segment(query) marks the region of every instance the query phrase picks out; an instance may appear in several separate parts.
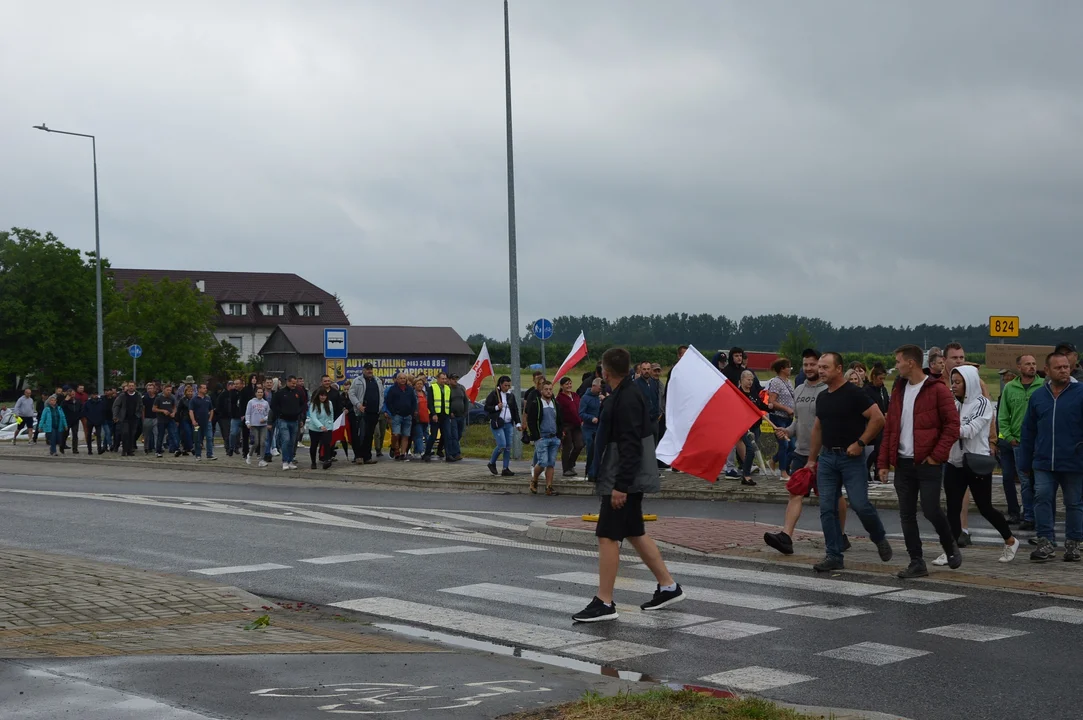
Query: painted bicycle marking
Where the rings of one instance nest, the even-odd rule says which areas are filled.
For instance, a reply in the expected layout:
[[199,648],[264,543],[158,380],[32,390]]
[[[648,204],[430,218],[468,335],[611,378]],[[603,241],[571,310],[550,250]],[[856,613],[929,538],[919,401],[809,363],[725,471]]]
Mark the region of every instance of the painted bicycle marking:
[[465,683],[462,687],[474,690],[471,694],[459,695],[463,690],[453,691],[437,685],[418,685],[402,683],[346,683],[333,685],[316,692],[309,686],[285,688],[269,688],[252,691],[251,695],[268,698],[322,699],[341,698],[341,702],[316,706],[318,710],[335,714],[382,715],[475,707],[492,698],[516,694],[546,693],[552,690],[525,680],[503,680]]

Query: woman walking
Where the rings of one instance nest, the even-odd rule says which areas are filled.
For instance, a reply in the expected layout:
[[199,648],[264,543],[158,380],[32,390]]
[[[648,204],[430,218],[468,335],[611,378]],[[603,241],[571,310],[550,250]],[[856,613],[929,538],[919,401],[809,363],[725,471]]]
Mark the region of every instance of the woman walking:
[[492,475],[498,475],[496,462],[503,454],[503,470],[500,474],[504,477],[515,476],[510,469],[510,453],[514,431],[522,431],[521,420],[515,397],[511,392],[511,379],[507,376],[501,376],[497,382],[497,387],[486,398],[484,408],[490,422],[491,429],[496,445],[487,466]]
[[331,467],[331,438],[335,419],[327,390],[321,387],[313,398],[310,405],[306,425],[310,438],[310,448],[311,469],[315,469],[318,455],[322,460],[322,467],[325,471]]
[[413,380],[413,386],[417,396],[418,406],[418,421],[413,428],[414,454],[418,456],[423,455],[428,443],[431,416],[428,403],[428,398],[425,385],[425,381],[421,376]]
[[[997,462],[990,454],[988,438],[994,410],[991,402],[982,395],[980,376],[976,368],[964,365],[953,369],[950,376],[951,389],[955,396],[960,419],[960,439],[953,445],[945,468],[944,483],[947,507],[947,517],[953,537],[958,540],[962,533],[961,516],[964,496],[968,488],[981,514],[1001,535],[1005,544],[999,562],[1012,562],[1020,546],[1018,539],[1014,538],[1005,517],[992,504],[992,472]],[[946,553],[934,560],[934,565],[947,565],[948,561]]]
[[[744,437],[745,449],[741,484],[747,486],[754,486],[758,484],[752,479],[751,472],[757,450],[761,421],[757,420],[750,428]],[[745,369],[740,375],[740,387],[743,394],[761,411],[767,412],[769,408],[753,390],[755,378],[754,372]]]
[[[767,405],[770,410],[770,419],[775,428],[787,428],[793,421],[795,406],[795,398],[794,389],[790,382],[792,364],[787,358],[780,358],[773,363],[771,369],[777,374],[767,384],[768,401]],[[773,459],[773,465],[778,466],[782,480],[789,480],[789,462],[794,446],[794,439],[778,440],[778,449]]]
[[269,402],[265,398],[265,389],[260,386],[255,388],[254,397],[248,401],[245,411],[245,426],[248,431],[250,442],[250,451],[245,458],[246,464],[251,464],[251,460],[254,455],[259,458],[258,466],[262,468],[267,466],[264,456],[267,433],[267,427],[270,410]]
[[45,433],[50,449],[50,456],[57,456],[58,443],[62,444],[59,452],[63,453],[63,441],[67,435],[68,424],[64,413],[57,405],[57,395],[51,395],[47,400],[39,420],[39,430]]

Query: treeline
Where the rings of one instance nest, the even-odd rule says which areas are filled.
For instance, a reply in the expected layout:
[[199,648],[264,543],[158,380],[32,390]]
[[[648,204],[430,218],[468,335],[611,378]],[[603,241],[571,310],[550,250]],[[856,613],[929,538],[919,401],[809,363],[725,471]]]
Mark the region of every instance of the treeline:
[[[736,346],[750,350],[778,352],[790,335],[801,327],[810,335],[819,349],[836,349],[844,352],[890,354],[899,345],[913,343],[925,347],[942,346],[953,341],[962,343],[968,352],[982,352],[986,343],[990,342],[988,325],[949,326],[925,324],[901,327],[887,326],[836,326],[823,319],[781,314],[748,316],[735,320],[722,315],[673,313],[666,315],[633,315],[612,320],[591,316],[562,316],[553,318],[554,334],[547,347],[547,353],[560,354],[556,346],[571,344],[583,330],[590,345],[617,344],[634,347],[694,345],[705,353]],[[1054,328],[1040,324],[1021,329],[1019,338],[1008,340],[1013,343],[1051,345],[1066,341],[1083,341],[1083,326]],[[524,353],[540,344],[527,329],[522,338]],[[497,343],[480,335],[471,335],[468,342],[479,345],[487,339],[491,350]]]

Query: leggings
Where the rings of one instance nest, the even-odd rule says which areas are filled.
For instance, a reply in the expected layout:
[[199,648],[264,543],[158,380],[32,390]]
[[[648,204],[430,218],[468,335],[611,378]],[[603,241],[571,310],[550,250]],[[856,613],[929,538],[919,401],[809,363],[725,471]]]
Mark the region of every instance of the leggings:
[[262,457],[265,451],[267,431],[266,425],[259,425],[246,428],[251,445],[250,447],[251,455],[258,457]]
[[954,538],[958,539],[962,533],[961,522],[962,501],[968,486],[973,499],[980,513],[1002,536],[1006,540],[1012,537],[1012,532],[1003,514],[992,505],[992,475],[975,475],[968,468],[960,468],[948,463],[945,467],[944,485],[947,507],[947,518]]
[[308,430],[310,442],[309,447],[311,461],[314,465],[317,461],[318,453],[325,461],[329,463],[332,449],[331,444],[332,431],[316,431]]

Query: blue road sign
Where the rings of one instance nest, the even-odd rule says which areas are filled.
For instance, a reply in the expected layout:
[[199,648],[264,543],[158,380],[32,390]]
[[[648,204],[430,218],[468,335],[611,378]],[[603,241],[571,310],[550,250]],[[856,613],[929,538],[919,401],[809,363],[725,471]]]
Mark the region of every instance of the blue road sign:
[[142,356],[142,351],[141,346],[134,344],[128,347],[128,351],[131,357],[136,359]]
[[346,359],[348,355],[347,328],[325,328],[324,332],[325,346],[324,354],[326,359]]
[[553,334],[553,325],[550,320],[543,318],[536,321],[533,326],[533,332],[536,338],[543,341],[549,340]]

